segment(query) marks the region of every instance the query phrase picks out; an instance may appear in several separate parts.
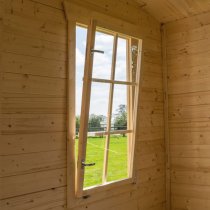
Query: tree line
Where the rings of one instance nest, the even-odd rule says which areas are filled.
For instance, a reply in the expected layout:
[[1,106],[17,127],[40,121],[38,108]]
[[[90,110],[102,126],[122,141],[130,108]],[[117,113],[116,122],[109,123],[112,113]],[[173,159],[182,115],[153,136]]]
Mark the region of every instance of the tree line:
[[[127,109],[126,105],[122,104],[120,105],[119,105],[116,111],[116,112],[113,116],[113,122],[114,130],[126,130],[127,128]],[[105,127],[106,129],[106,124],[103,125],[103,123],[106,119],[107,118],[103,115],[99,115],[91,114],[89,117],[88,127],[88,131],[102,131]],[[80,116],[76,116],[76,128],[77,132],[79,131],[80,123]]]

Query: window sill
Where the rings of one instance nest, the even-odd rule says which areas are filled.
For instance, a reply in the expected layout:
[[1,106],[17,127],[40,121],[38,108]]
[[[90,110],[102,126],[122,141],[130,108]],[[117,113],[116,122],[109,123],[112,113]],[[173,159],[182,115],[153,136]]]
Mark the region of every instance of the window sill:
[[133,185],[135,189],[136,183],[134,178],[128,178],[126,179],[125,179],[117,181],[109,182],[102,185],[95,186],[88,188],[84,189],[83,191],[83,195],[78,197],[82,197],[83,199],[87,199],[91,196],[97,193],[105,191],[112,190],[114,188],[121,187],[125,186],[125,187],[132,185]]

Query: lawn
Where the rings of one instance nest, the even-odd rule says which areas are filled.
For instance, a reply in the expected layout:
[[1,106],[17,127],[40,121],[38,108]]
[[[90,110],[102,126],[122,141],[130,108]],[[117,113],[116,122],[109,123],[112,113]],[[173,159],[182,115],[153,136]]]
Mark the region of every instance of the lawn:
[[[86,167],[85,171],[84,188],[97,185],[100,185],[102,182],[103,163],[104,159],[104,153],[105,137],[89,137],[87,142],[86,163],[92,163],[92,162],[96,163],[95,166],[87,167]],[[111,136],[110,141],[109,155],[108,164],[108,175],[107,180],[108,182],[117,180],[125,178],[127,178],[127,137],[119,136]],[[77,142],[78,144],[78,139]],[[77,143],[76,146],[77,148]]]

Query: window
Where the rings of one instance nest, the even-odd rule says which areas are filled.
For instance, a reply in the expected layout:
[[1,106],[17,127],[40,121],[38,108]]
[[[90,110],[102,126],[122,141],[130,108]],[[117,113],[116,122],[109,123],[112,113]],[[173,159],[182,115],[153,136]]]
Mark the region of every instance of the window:
[[76,141],[76,161],[77,159],[76,188],[77,194],[81,196],[83,191],[113,183],[132,179],[133,175],[133,165],[135,138],[136,113],[138,104],[139,73],[141,45],[141,40],[97,27],[93,20],[88,28],[77,26],[76,33],[77,40],[76,45],[76,101],[76,113],[77,117],[76,132],[77,136]]

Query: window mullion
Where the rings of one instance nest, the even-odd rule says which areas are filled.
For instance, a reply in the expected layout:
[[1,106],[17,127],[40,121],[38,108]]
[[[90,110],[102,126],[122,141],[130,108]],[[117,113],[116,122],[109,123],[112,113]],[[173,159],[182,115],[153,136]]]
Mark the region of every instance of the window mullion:
[[[109,100],[107,122],[107,130],[108,134],[106,137],[105,146],[104,155],[104,159],[103,172],[102,183],[105,183],[107,180],[107,175],[108,161],[109,151],[110,137],[111,123],[112,112],[113,102],[114,84],[115,83],[111,83],[110,86]],[[112,64],[111,75],[111,80],[114,81],[115,77],[116,60],[117,56],[117,52],[118,36],[116,33],[114,37],[113,50]]]

